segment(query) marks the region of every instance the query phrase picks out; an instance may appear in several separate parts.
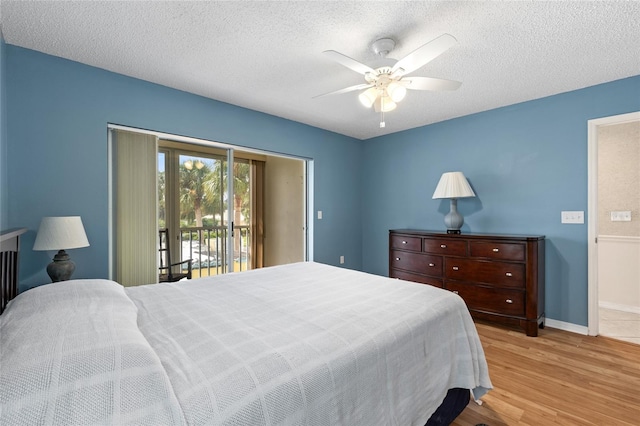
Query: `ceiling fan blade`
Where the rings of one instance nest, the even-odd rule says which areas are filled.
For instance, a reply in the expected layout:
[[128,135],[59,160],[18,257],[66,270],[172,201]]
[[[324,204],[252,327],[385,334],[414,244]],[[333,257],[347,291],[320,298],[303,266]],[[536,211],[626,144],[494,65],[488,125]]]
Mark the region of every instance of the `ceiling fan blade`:
[[374,86],[374,84],[363,83],[363,84],[356,85],[348,87],[335,91],[319,95],[313,97],[314,99],[317,98],[330,95],[340,94],[358,90],[365,89],[369,88]]
[[375,70],[370,67],[355,60],[336,51],[332,50],[328,50],[323,52],[324,55],[345,66],[346,67],[351,69],[356,72],[364,75],[367,73],[374,73],[375,75]]
[[435,58],[457,43],[457,40],[449,34],[446,33],[423,45],[398,61],[392,68],[392,72],[401,69],[404,76],[421,67]]
[[443,91],[448,90],[456,90],[460,87],[462,83],[458,81],[437,78],[423,77],[406,77],[399,81],[408,89],[417,90]]

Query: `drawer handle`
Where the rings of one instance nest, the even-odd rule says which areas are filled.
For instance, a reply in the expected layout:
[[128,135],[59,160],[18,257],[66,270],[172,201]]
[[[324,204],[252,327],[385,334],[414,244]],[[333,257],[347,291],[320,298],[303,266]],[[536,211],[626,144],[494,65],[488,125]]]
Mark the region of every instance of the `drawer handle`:
[[513,303],[513,300],[511,299],[506,299],[506,303],[511,304]]
[[457,266],[453,266],[452,269],[456,271],[460,270],[459,269],[459,267]]
[[433,267],[436,265],[433,263],[429,263],[428,267],[429,265],[429,267]]
[[514,275],[510,272],[507,272],[505,275],[509,277],[511,277]]
[[444,249],[448,247],[447,246],[446,244],[441,244],[440,247]]
[[402,244],[407,244],[407,241],[404,241],[403,239]]
[[451,292],[455,294],[458,295],[459,293],[459,292],[454,290],[454,291]]
[[497,248],[493,248],[492,251],[497,253],[498,251],[499,253],[499,249]]
[[395,258],[396,261],[400,261],[400,258],[398,257]]

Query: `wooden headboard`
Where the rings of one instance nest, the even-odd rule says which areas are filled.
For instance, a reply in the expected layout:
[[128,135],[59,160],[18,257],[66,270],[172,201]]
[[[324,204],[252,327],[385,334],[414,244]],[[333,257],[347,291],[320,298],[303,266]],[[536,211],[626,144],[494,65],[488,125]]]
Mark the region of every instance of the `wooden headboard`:
[[17,296],[18,290],[18,273],[20,245],[20,236],[28,230],[25,228],[2,231],[0,234],[0,312],[1,314],[8,302]]

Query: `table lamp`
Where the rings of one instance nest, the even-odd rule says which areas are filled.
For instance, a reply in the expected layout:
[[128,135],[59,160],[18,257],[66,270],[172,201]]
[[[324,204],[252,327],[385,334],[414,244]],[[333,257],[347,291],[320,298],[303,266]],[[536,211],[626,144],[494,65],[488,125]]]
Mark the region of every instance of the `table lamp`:
[[90,246],[80,216],[67,216],[65,217],[44,217],[41,222],[36,238],[33,249],[37,251],[55,250],[59,250],[53,259],[53,262],[47,266],[47,272],[53,282],[69,280],[75,269],[75,264],[70,260],[70,256],[64,250]]
[[464,222],[463,216],[457,211],[457,198],[475,197],[475,193],[469,184],[463,173],[459,172],[449,172],[443,173],[433,195],[432,199],[441,199],[446,198],[450,199],[450,211],[445,217],[445,224],[447,227],[447,233],[452,234],[461,234],[460,229]]

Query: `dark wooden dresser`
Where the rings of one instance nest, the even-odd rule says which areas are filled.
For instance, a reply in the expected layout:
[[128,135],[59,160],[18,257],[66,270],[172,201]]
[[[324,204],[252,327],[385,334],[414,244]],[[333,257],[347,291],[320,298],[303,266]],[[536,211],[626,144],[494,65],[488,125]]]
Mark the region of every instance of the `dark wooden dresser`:
[[389,231],[389,276],[444,288],[460,295],[466,303],[473,317],[498,323],[522,327],[528,336],[537,336],[539,327],[544,327],[545,236],[470,234],[449,234],[442,232],[402,229]]

